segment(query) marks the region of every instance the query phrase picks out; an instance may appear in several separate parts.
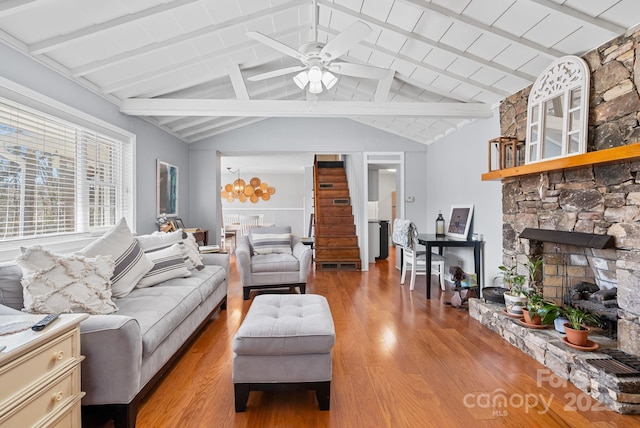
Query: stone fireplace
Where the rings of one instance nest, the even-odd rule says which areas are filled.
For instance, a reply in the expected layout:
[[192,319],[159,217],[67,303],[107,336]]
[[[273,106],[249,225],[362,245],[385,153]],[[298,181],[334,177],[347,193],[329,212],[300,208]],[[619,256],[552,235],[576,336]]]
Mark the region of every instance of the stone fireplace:
[[[562,170],[551,170],[540,173],[503,179],[503,264],[523,263],[532,255],[542,255],[544,261],[543,290],[545,298],[561,302],[563,293],[580,281],[594,282],[603,290],[617,287],[618,305],[618,349],[640,357],[640,161],[633,159]],[[588,152],[639,143],[640,137],[640,48],[638,44],[640,32],[619,38],[583,56],[591,71],[590,108]],[[530,87],[505,99],[500,108],[502,136],[525,139],[527,100]],[[613,237],[613,245],[603,248],[571,245],[571,240],[561,243],[527,239],[520,235],[527,228],[608,236]]]

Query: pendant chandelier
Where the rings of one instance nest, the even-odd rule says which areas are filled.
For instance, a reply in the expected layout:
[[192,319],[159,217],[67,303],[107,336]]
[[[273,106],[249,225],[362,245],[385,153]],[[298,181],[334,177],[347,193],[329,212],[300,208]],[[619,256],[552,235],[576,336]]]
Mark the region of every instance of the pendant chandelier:
[[236,174],[235,180],[231,183],[226,184],[221,192],[221,196],[229,202],[233,202],[237,200],[244,203],[248,200],[253,203],[257,203],[261,199],[267,202],[275,192],[275,188],[270,186],[266,182],[262,182],[258,177],[251,178],[247,184],[240,176],[240,172],[239,168],[235,171],[228,167],[227,170],[232,174]]

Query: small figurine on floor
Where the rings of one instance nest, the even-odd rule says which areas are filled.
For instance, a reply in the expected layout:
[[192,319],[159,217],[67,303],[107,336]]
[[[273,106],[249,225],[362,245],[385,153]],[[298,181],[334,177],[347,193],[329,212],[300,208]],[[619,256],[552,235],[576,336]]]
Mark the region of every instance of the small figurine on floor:
[[468,286],[463,286],[462,282],[467,276],[464,271],[460,266],[450,266],[449,271],[452,281],[454,281],[454,293],[449,304],[456,308],[464,307],[462,306],[467,303],[468,299],[475,296],[475,289]]

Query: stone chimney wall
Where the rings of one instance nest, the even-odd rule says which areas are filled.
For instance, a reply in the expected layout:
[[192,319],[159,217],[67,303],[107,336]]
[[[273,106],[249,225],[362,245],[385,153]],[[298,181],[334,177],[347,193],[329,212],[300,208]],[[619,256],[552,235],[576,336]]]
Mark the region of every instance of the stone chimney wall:
[[[613,235],[617,248],[610,250],[596,250],[550,244],[544,244],[544,297],[560,300],[563,286],[569,286],[581,280],[596,282],[603,288],[609,288],[617,285],[621,319],[618,326],[619,348],[625,351],[640,356],[640,161],[630,162],[624,162],[528,175],[503,180],[503,262],[507,265],[524,262],[537,249],[538,244],[518,237],[525,227]],[[588,137],[588,151],[638,143],[640,139],[640,31],[631,35],[618,38],[584,55],[591,71],[590,110]],[[525,140],[529,87],[507,98],[500,107],[501,135]]]

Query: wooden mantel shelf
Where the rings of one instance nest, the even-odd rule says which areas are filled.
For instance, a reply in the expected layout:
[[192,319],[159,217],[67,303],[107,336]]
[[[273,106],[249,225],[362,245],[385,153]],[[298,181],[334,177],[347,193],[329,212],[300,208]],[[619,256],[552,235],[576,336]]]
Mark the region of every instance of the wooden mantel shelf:
[[640,159],[640,143],[634,143],[634,144],[600,150],[577,155],[508,168],[492,171],[482,174],[482,181],[499,180],[506,178],[538,173],[586,166],[590,165],[624,161],[627,160]]

